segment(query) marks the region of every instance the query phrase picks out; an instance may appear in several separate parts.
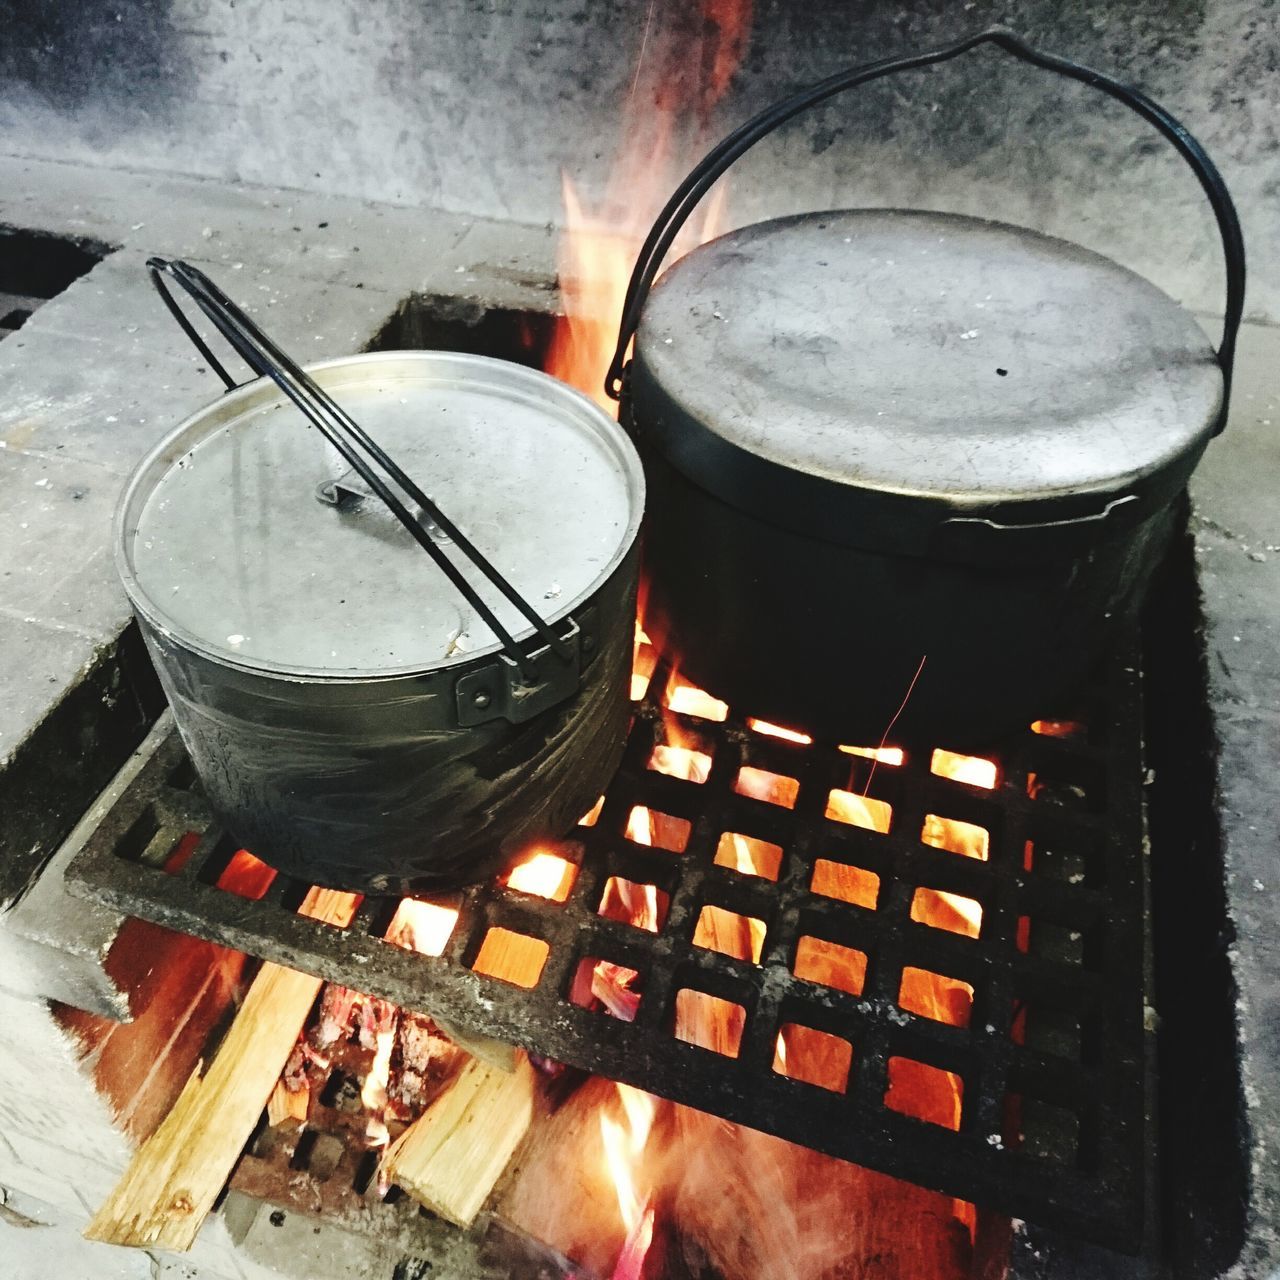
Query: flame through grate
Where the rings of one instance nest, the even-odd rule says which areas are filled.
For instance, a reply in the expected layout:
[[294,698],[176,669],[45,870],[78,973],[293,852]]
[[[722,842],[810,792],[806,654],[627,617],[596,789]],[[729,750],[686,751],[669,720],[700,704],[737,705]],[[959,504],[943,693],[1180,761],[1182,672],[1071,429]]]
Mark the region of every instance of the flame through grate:
[[[1118,1247],[1138,1247],[1143,1220],[1147,1038],[1144,1032],[1145,885],[1140,696],[1135,637],[1112,658],[1091,700],[1087,733],[1047,720],[1006,741],[990,763],[939,752],[858,752],[744,718],[656,671],[638,705],[623,764],[598,809],[553,853],[571,863],[548,893],[536,869],[454,895],[449,908],[423,907],[417,952],[405,944],[403,907],[367,899],[346,931],[294,914],[307,886],[279,876],[256,902],[218,886],[237,849],[211,822],[176,734],[166,738],[67,871],[73,885],[120,910],[421,1010],[444,1024],[492,1036],[720,1116],[973,1202]],[[516,958],[521,985],[493,977]]]

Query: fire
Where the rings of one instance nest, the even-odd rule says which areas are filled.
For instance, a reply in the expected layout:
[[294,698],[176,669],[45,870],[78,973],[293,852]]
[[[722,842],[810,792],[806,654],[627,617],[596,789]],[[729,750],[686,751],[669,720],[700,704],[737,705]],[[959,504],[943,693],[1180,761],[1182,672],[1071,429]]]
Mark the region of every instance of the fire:
[[[633,651],[633,664],[630,689],[630,700],[638,703],[644,698],[657,660],[657,651],[637,620]],[[643,614],[643,603],[641,602],[639,611]]]
[[544,851],[539,851],[511,871],[505,880],[508,886],[522,892],[562,903],[566,899],[575,877],[576,869],[573,863],[557,855]]
[[722,723],[729,713],[727,704],[695,686],[673,671],[669,679],[664,701],[668,710]]
[[387,941],[429,956],[438,956],[442,954],[458,918],[458,909],[418,900],[406,898],[401,901],[386,934]]
[[[924,843],[980,860],[986,860],[989,855],[989,831],[976,824],[929,813],[925,817],[921,838]],[[934,751],[931,761],[931,770],[938,775],[988,790],[996,788],[999,770],[994,761],[939,749]],[[956,921],[942,926],[977,938],[980,929],[982,912],[979,904],[970,899],[943,891],[930,891],[936,898],[941,911],[956,916]],[[922,913],[927,915],[928,907],[922,907]]]
[[904,752],[899,748],[882,747],[876,748],[842,745],[838,748],[844,753],[871,759],[877,762],[897,767],[903,763],[905,758]]
[[[612,918],[626,919],[638,927],[656,933],[660,927],[657,886],[646,884],[641,885],[616,877],[610,877],[601,911]],[[648,809],[637,806],[629,816],[626,833],[629,838],[640,844],[652,847],[654,818]]]
[[976,757],[970,757],[939,749],[934,751],[931,761],[931,770],[941,776],[986,789],[992,789],[997,785],[998,769],[994,761]]
[[618,1121],[602,1110],[600,1117],[600,1127],[606,1162],[617,1196],[620,1217],[628,1232],[634,1231],[642,1219],[647,1201],[638,1191],[635,1180],[635,1167],[646,1145],[656,1114],[656,1102],[650,1095],[619,1082],[615,1086],[623,1113],[623,1121]]
[[[751,0],[701,0],[695,20],[682,10],[656,14],[653,2],[646,9],[636,68],[620,121],[623,145],[610,174],[602,200],[588,209],[569,175],[561,175],[566,227],[560,244],[559,271],[564,316],[555,333],[545,364],[547,371],[586,392],[611,413],[617,408],[603,391],[603,380],[614,350],[627,284],[640,247],[659,210],[694,159],[706,149],[710,112],[725,93],[746,48],[752,20]],[[725,225],[726,187],[715,187],[698,216],[676,242],[668,260],[719,234]],[[694,124],[693,136],[678,137],[678,126]]]
[[[691,27],[647,6],[639,60],[621,121],[622,151],[601,200],[588,202],[568,175],[562,176],[565,222],[559,260],[563,315],[544,368],[615,412],[602,386],[616,340],[626,287],[640,245],[660,207],[703,144],[681,151],[678,124],[705,125],[744,51],[751,20],[750,0],[699,0]],[[640,1280],[654,1232],[654,1187],[644,1185],[642,1165],[659,1104],[650,1096],[620,1083],[615,1086],[622,1118],[608,1107],[598,1115],[604,1160],[627,1240],[613,1268],[612,1280]],[[684,727],[692,719],[723,723],[728,705],[673,670],[663,691],[664,739],[648,762],[654,770],[695,783],[706,782],[713,759]],[[955,1125],[962,1106],[959,1080],[922,1064],[891,1067],[890,1094],[900,1109],[936,1123]],[[682,1040],[736,1054],[745,1010],[691,989],[676,993],[676,1033]],[[779,1032],[775,1069],[800,1079],[824,1081],[848,1072],[848,1044],[795,1026]],[[954,1024],[967,1023],[971,989],[948,976],[915,970],[905,974],[899,1002],[907,1009]],[[767,923],[722,910],[701,915],[694,941],[749,964],[758,962],[767,941]],[[601,913],[656,932],[661,924],[657,888],[614,878],[607,882]],[[724,832],[716,861],[742,874],[777,879],[784,850],[747,834]],[[881,835],[891,830],[891,805],[871,795],[836,789],[827,797],[827,817]],[[977,935],[982,906],[955,895],[921,889],[919,916],[925,924]],[[617,1016],[633,1018],[640,995],[630,988],[633,972],[600,960],[591,971],[590,991]],[[930,815],[920,839],[966,856],[986,858],[985,830],[942,815]],[[721,183],[674,247],[668,263],[726,226],[727,185]],[[740,771],[736,787],[760,800],[787,807],[796,805],[799,779],[755,769]],[[641,845],[678,851],[684,845],[669,838],[672,818],[637,805],[626,820],[626,837]],[[564,873],[550,855],[541,852],[510,874],[508,885],[550,898]],[[972,786],[992,788],[997,782],[993,763],[941,752],[933,760],[934,772]],[[659,657],[643,628],[637,625],[631,686],[633,702],[645,698]],[[835,986],[860,992],[866,958],[847,948],[825,948],[825,965],[850,967],[847,975],[829,974]],[[800,729],[751,719],[750,730],[803,748],[812,746],[812,737]],[[877,747],[841,746],[842,751],[891,768],[903,766],[904,751],[882,744]],[[869,873],[831,863],[843,898],[865,897]],[[970,1224],[971,1208],[957,1204],[956,1217]]]
[[[669,162],[668,139],[663,137],[656,154],[645,150],[622,158],[619,168],[626,170],[627,190],[622,198],[607,199],[600,208],[587,212],[569,175],[562,175],[566,228],[559,251],[560,291],[565,313],[555,331],[545,363],[546,371],[588,394],[613,415],[618,407],[603,391],[604,376],[614,352],[628,279],[646,233],[675,181]],[[696,231],[685,231],[673,248],[671,258],[722,233],[727,202],[722,186],[709,198]]]
[[700,783],[705,782],[710,772],[711,757],[695,748],[670,744],[658,744],[654,749],[650,764],[651,768],[668,775]]
[[599,1119],[605,1162],[617,1199],[619,1214],[626,1231],[626,1240],[612,1274],[612,1280],[639,1280],[644,1260],[652,1241],[654,1213],[647,1196],[640,1193],[636,1179],[640,1162],[656,1117],[657,1103],[652,1096],[619,1082],[615,1087],[624,1114],[621,1123],[602,1109]]
[[613,415],[618,407],[603,391],[604,374],[612,357],[627,281],[644,232],[634,219],[615,220],[602,213],[586,213],[572,181],[567,174],[561,177],[567,232],[561,243],[559,268],[561,297],[566,314],[556,328],[546,362],[547,371],[587,393]]
[[218,878],[217,885],[241,897],[257,900],[263,897],[275,878],[275,871],[245,850],[241,849],[235,853],[225,869]]
[[394,1022],[389,1028],[377,1031],[375,1056],[361,1088],[361,1103],[371,1113],[366,1132],[372,1146],[385,1146],[389,1140],[389,1133],[383,1117],[387,1107],[392,1052],[395,1044],[396,1032]]
[[750,728],[763,735],[776,737],[796,744],[809,745],[813,740],[811,736],[758,719],[749,718],[747,722]]
[[836,788],[829,793],[825,816],[833,820],[883,834],[889,832],[892,813],[891,807],[886,803],[875,798]]

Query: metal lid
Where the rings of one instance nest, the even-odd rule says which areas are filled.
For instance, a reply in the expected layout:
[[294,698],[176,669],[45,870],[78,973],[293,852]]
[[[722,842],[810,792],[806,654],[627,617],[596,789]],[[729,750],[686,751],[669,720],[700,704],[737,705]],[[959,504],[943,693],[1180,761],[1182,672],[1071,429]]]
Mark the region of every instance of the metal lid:
[[[320,678],[395,676],[457,664],[498,650],[498,640],[377,498],[350,493],[336,507],[317,496],[347,475],[346,463],[270,382],[258,379],[195,414],[164,440],[136,470],[122,498],[117,527],[117,563],[134,606],[159,628],[213,658],[250,669]],[[440,506],[548,622],[563,619],[594,592],[622,561],[638,534],[644,491],[640,461],[618,426],[588,398],[545,374],[484,357],[439,352],[390,352],[330,360],[307,370]],[[533,633],[526,621],[470,564],[454,559],[518,641]]]
[[1065,241],[979,219],[922,212],[855,210],[788,217],[743,228],[694,250],[665,273],[647,303],[637,336],[630,388],[635,427],[694,481],[722,499],[788,526],[840,542],[912,553],[987,558],[1008,545],[1067,548],[1166,502],[1185,481],[1214,427],[1222,397],[1222,375],[1208,341],[1193,317],[1148,281],[1105,258]]

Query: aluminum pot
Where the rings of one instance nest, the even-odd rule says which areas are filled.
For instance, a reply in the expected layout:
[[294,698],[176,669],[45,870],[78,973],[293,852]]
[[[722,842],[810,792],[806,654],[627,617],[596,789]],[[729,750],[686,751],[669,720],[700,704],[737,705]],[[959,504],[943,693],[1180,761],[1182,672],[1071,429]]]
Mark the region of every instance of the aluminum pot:
[[[644,459],[650,495],[646,548],[646,631],[692,680],[758,717],[848,741],[933,739],[976,744],[1055,709],[1089,673],[1118,622],[1135,609],[1171,532],[1175,504],[1208,441],[1225,420],[1235,337],[1243,305],[1244,255],[1236,214],[1217,170],[1179,123],[1138,93],[993,30],[948,48],[845,72],[761,114],[717,146],[674,193],[636,262],[608,384]],[[847,210],[786,217],[740,229],[691,251],[654,283],[663,258],[696,203],[737,157],[784,120],[830,95],[896,70],[942,61],[986,42],[1103,90],[1153,123],[1188,161],[1212,203],[1225,248],[1228,283],[1224,337],[1216,355],[1192,315],[1140,276],[1085,248],[1015,227],[968,217],[899,210]]]
[[493,631],[273,383],[264,377],[230,392],[181,424],[139,465],[122,496],[115,539],[118,568],[202,785],[219,819],[234,839],[279,870],[317,884],[372,893],[401,893],[447,887],[481,878],[537,839],[563,836],[592,804],[617,766],[626,734],[643,474],[634,450],[615,424],[587,398],[549,376],[501,361],[463,354],[412,351],[363,355],[315,364],[306,372],[430,492],[555,630],[568,660],[537,644],[533,629],[434,532],[537,671],[532,682],[521,677]]

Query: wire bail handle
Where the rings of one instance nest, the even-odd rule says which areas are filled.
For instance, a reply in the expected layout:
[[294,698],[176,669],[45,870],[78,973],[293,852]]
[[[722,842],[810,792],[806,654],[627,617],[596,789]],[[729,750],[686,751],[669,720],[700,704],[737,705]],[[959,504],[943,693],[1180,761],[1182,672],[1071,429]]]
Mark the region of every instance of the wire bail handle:
[[803,111],[839,93],[894,73],[948,61],[983,45],[994,45],[1023,61],[1093,87],[1123,104],[1151,124],[1171,143],[1193,171],[1213,209],[1225,254],[1226,296],[1222,337],[1216,354],[1223,376],[1223,400],[1214,435],[1220,433],[1227,420],[1237,337],[1243,311],[1246,273],[1245,250],[1238,216],[1224,180],[1198,140],[1164,108],[1138,90],[1103,73],[1036,49],[1004,27],[993,27],[957,42],[912,55],[884,59],[841,71],[772,106],[741,125],[708,152],[677,187],[653,225],[639,253],[625,295],[616,350],[605,379],[605,392],[614,399],[621,399],[629,346],[637,331],[644,305],[665,257],[693,209],[726,171],[761,139]]
[[[575,663],[575,649],[546,622],[431,499],[333,399],[198,268],[182,261],[151,257],[146,263],[152,281],[170,312],[208,364],[231,391],[238,385],[203,340],[164,283],[163,275],[177,282],[256,376],[270,378],[358,474],[425,551],[495,635],[524,685],[535,686],[540,680],[533,654],[525,653],[466,577],[430,535],[428,522],[445,535],[472,566],[522,614],[546,646],[565,664]],[[371,464],[376,464],[423,513],[418,519]]]

